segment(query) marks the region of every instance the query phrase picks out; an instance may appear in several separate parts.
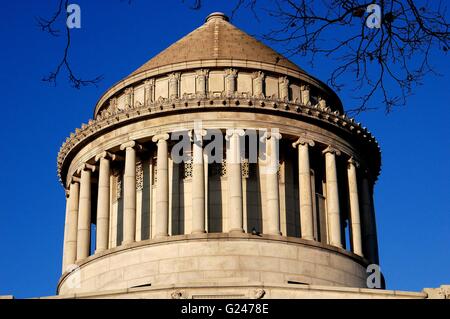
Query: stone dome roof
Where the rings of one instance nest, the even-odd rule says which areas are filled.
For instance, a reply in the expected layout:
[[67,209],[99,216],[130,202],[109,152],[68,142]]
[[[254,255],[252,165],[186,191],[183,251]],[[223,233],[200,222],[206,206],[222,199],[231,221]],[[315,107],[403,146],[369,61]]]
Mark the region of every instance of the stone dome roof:
[[275,51],[230,23],[227,16],[219,12],[215,12],[208,16],[204,24],[176,42],[164,50],[133,72],[130,76],[171,64],[183,62],[217,59],[240,60],[260,62],[281,66],[299,72],[306,73],[292,62]]

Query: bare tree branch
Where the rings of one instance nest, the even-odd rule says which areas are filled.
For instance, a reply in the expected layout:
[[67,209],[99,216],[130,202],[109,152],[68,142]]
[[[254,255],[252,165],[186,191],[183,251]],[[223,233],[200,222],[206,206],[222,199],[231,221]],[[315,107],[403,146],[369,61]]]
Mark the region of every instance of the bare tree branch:
[[66,35],[66,43],[62,57],[55,69],[42,79],[42,81],[56,85],[58,77],[63,69],[65,68],[68,74],[68,79],[72,86],[77,89],[90,85],[97,85],[102,80],[103,76],[98,76],[92,79],[84,79],[76,76],[69,62],[69,53],[71,42],[71,29],[66,24],[65,17],[66,19],[67,14],[63,14],[67,12],[68,0],[60,0],[56,11],[50,19],[38,18],[37,19],[38,24],[42,31],[46,32],[54,36],[59,36],[61,32],[55,26],[59,19],[64,19],[65,26],[64,30]]
[[252,13],[255,18],[258,22],[260,21],[257,13],[256,12],[257,0],[238,0],[231,12],[231,20],[233,20],[235,16],[235,15],[241,8],[241,7],[245,5],[246,8],[251,10]]
[[[374,109],[380,104],[384,104],[385,111],[389,113],[397,106],[404,105],[415,87],[422,84],[423,79],[429,74],[439,75],[430,63],[431,52],[439,51],[447,54],[449,47],[450,31],[446,16],[448,10],[442,1],[384,0],[375,1],[371,0],[272,0],[272,6],[267,7],[266,2],[255,0],[235,0],[235,6],[232,12],[232,16],[244,8],[249,8],[256,15],[258,9],[265,11],[278,22],[278,27],[262,35],[263,39],[281,44],[285,47],[287,57],[300,55],[308,58],[310,65],[314,67],[315,58],[320,55],[334,61],[335,67],[328,80],[328,84],[338,91],[346,87],[351,89],[356,97],[356,106],[346,112],[354,114]],[[366,25],[367,16],[366,9],[372,2],[381,6],[381,28],[370,29]],[[354,80],[348,83],[348,75],[353,76]]]
[[[187,0],[192,3],[190,6],[191,9],[196,10],[200,9],[202,4],[202,0],[189,0],[191,1]],[[182,0],[182,3],[186,3],[186,0]]]
[[[446,17],[447,7],[440,1],[420,1],[406,0],[379,0],[382,17],[381,27],[372,29],[366,27],[367,14],[366,10],[373,0],[273,0],[270,7],[257,0],[236,0],[231,13],[232,19],[239,10],[249,9],[258,21],[258,10],[263,10],[277,21],[278,27],[262,35],[263,39],[281,44],[285,47],[285,55],[289,57],[296,55],[307,57],[311,66],[314,67],[316,56],[322,56],[336,62],[327,83],[339,92],[346,87],[353,91],[356,101],[356,106],[346,112],[354,114],[373,109],[382,103],[387,114],[397,106],[404,105],[413,88],[420,85],[427,74],[439,75],[430,63],[430,55],[437,50],[447,55],[449,48],[450,30]],[[96,85],[102,78],[101,76],[88,80],[77,77],[71,67],[68,59],[71,40],[71,30],[65,26],[66,44],[62,58],[57,66],[43,81],[56,84],[57,77],[64,68],[68,72],[69,82],[76,88],[89,85]],[[53,36],[58,36],[62,33],[56,26],[58,19],[66,16],[68,0],[59,0],[58,6],[50,19],[37,18],[39,28]],[[180,0],[184,3],[189,3],[190,9],[199,10],[202,6],[202,0]],[[348,81],[348,75],[353,77],[354,81]],[[121,0],[129,3],[133,0]]]

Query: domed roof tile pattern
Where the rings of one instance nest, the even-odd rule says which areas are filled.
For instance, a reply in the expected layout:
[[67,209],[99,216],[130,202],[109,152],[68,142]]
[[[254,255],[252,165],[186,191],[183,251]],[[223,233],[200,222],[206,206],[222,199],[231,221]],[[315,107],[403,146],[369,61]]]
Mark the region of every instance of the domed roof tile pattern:
[[272,64],[288,68],[299,72],[306,73],[295,64],[272,49],[236,27],[228,22],[228,18],[222,13],[217,12],[209,15],[204,24],[176,42],[144,64],[130,75],[131,76],[160,67],[176,63],[202,60],[221,59],[240,60],[260,62]]

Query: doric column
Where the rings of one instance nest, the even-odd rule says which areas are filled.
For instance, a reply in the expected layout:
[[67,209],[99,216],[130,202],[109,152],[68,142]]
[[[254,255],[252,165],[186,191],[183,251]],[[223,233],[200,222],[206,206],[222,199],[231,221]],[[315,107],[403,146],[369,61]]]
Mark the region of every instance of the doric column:
[[124,201],[123,202],[123,219],[123,240],[122,244],[128,244],[135,241],[136,225],[136,148],[140,148],[140,145],[134,141],[130,141],[119,146],[121,150],[125,150],[125,165],[123,181],[124,181],[123,190]]
[[243,227],[243,208],[241,168],[240,143],[240,137],[244,135],[244,131],[240,129],[228,129],[226,132],[226,138],[229,143],[229,147],[227,150],[227,174],[229,198],[229,226],[230,232],[244,232]]
[[99,154],[95,158],[95,162],[100,161],[99,166],[98,194],[97,203],[97,213],[96,236],[96,253],[106,250],[108,248],[109,230],[110,201],[110,159],[114,159],[115,155],[112,154],[105,151]]
[[169,134],[161,134],[153,136],[152,141],[157,143],[157,174],[156,197],[156,206],[155,237],[163,237],[168,236],[168,219],[169,209],[168,164],[168,144]]
[[203,155],[203,138],[206,134],[206,130],[200,129],[194,129],[192,133],[193,146],[192,181],[192,233],[203,233],[206,231],[205,226],[205,187]]
[[303,239],[314,240],[314,230],[313,197],[311,183],[311,173],[309,157],[309,146],[313,147],[315,144],[312,140],[308,140],[300,137],[297,141],[292,144],[293,147],[298,149],[298,165],[299,193],[301,236]]
[[64,250],[63,263],[63,272],[65,272],[68,266],[76,262],[77,252],[77,234],[78,222],[79,200],[80,180],[76,177],[72,177],[69,187],[69,196],[67,202],[68,208],[67,206],[66,225],[65,229],[66,229]]
[[90,253],[90,237],[91,215],[91,173],[95,170],[95,166],[88,164],[84,164],[78,171],[79,174],[81,174],[80,183],[79,208],[78,224],[77,239],[77,262],[88,257]]
[[340,151],[337,150],[330,146],[323,151],[325,155],[326,185],[326,197],[327,215],[329,234],[329,244],[338,247],[342,248],[341,230],[340,221],[340,214],[339,197],[337,176],[336,157],[340,155]]
[[280,133],[266,132],[263,137],[265,139],[266,149],[266,157],[263,171],[266,176],[266,194],[267,216],[267,233],[274,235],[281,235],[280,224],[280,213],[279,190],[278,172],[279,158],[279,140],[282,137]]
[[365,257],[372,263],[378,264],[378,247],[376,229],[376,223],[373,209],[372,200],[368,175],[368,172],[366,172],[362,179],[361,187],[362,197],[362,213],[363,229],[364,238],[363,242],[365,250],[364,253]]
[[360,213],[358,191],[358,185],[357,180],[356,167],[359,167],[359,163],[352,158],[351,157],[348,161],[347,173],[348,177],[349,201],[350,205],[350,212],[351,234],[351,240],[353,252],[359,256],[363,256],[362,247],[361,232],[360,217]]

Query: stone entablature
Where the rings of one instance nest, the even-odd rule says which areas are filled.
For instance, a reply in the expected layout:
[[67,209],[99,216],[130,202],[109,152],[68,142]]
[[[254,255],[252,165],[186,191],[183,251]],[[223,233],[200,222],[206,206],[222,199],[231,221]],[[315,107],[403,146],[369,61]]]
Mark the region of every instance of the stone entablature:
[[107,110],[98,115],[95,120],[89,120],[87,124],[83,124],[68,137],[60,149],[57,161],[57,173],[63,183],[67,181],[62,177],[63,167],[66,163],[67,157],[71,152],[95,137],[116,127],[151,116],[159,116],[165,113],[176,112],[198,112],[212,110],[234,111],[238,108],[254,112],[257,108],[265,112],[269,111],[277,115],[291,117],[293,113],[301,119],[316,119],[325,124],[339,128],[342,132],[356,137],[361,143],[374,151],[375,159],[371,168],[372,179],[376,181],[380,168],[380,149],[377,141],[367,129],[346,115],[332,110],[328,107],[322,108],[317,105],[306,105],[294,102],[287,102],[277,99],[249,97],[241,93],[235,93],[233,97],[217,96],[212,96],[208,93],[202,98],[195,96],[178,99],[162,99],[152,102],[148,105],[131,106],[121,109],[114,107],[111,111]]

